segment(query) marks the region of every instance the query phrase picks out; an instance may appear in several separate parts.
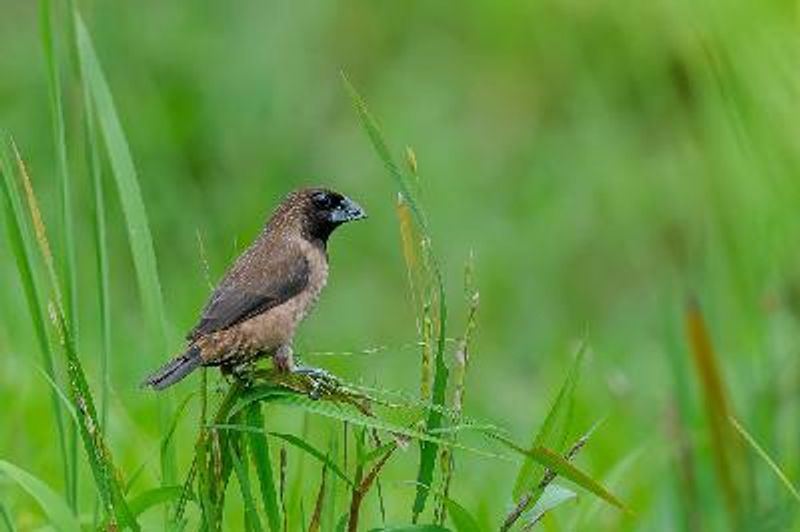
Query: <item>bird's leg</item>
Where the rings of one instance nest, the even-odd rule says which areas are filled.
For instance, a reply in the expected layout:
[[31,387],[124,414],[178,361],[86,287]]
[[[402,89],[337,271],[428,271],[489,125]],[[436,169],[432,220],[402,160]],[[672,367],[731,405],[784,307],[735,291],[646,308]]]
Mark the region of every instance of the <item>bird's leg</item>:
[[276,370],[287,373],[294,370],[293,348],[288,344],[284,344],[277,349],[273,357],[273,364]]

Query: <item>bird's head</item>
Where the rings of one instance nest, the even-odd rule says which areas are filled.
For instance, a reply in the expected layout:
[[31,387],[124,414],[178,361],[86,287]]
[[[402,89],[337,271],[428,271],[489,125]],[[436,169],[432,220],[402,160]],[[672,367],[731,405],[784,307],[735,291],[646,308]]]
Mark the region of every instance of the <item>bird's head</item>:
[[287,201],[295,204],[298,209],[303,230],[309,237],[326,241],[328,237],[336,228],[345,223],[366,218],[366,213],[363,208],[351,199],[335,191],[325,188],[309,188],[292,193]]

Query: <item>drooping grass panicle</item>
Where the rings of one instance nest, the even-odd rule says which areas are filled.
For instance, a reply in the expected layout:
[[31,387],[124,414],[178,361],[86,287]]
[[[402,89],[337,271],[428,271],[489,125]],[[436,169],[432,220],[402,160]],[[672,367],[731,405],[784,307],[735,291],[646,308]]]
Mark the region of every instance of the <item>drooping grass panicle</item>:
[[68,390],[79,421],[79,430],[93,476],[109,526],[127,526],[133,529],[139,528],[128,507],[112,459],[101,432],[94,401],[63,311],[59,280],[55,271],[54,262],[45,224],[41,215],[32,182],[18,149],[12,144],[17,164],[25,189],[29,213],[35,230],[36,242],[50,281],[49,291],[53,296],[48,310],[65,355]]
[[[49,337],[46,322],[46,304],[42,295],[45,291],[37,280],[34,259],[34,240],[23,212],[20,195],[16,182],[14,169],[10,157],[10,139],[3,137],[0,141],[0,172],[3,176],[0,181],[8,240],[12,249],[36,339],[41,353],[43,368],[49,379],[56,383],[55,348]],[[55,389],[51,389],[51,406],[54,414],[58,444],[64,476],[64,489],[68,489],[71,481],[70,464],[65,423],[60,402]]]

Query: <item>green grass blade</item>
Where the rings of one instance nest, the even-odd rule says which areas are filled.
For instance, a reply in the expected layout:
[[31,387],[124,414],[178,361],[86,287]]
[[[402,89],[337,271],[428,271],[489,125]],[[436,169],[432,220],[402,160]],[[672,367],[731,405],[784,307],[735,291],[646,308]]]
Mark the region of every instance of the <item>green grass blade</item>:
[[16,527],[7,509],[4,504],[0,501],[0,522],[4,525],[6,532],[16,532]]
[[22,469],[4,460],[0,460],[0,471],[11,479],[35,499],[47,516],[51,524],[62,532],[80,532],[81,528],[78,519],[64,500],[44,482]]
[[[250,433],[249,440],[251,457],[254,463],[259,482],[262,500],[270,529],[274,532],[280,532],[281,528],[280,512],[267,439],[264,434]],[[260,403],[252,403],[246,410],[246,419],[250,426],[263,429],[264,425],[264,420]]]
[[444,503],[451,520],[457,532],[481,532],[481,529],[474,517],[462,506],[450,498],[445,498]]
[[531,458],[541,465],[547,467],[558,475],[573,482],[577,485],[594,494],[610,504],[630,514],[630,511],[621,501],[608,491],[597,481],[573,465],[563,457],[549,449],[542,447],[535,447],[529,450],[521,448],[503,436],[491,435],[491,437],[502,443],[512,450],[520,454]]
[[730,417],[730,422],[743,438],[767,464],[788,491],[797,502],[800,502],[800,493],[784,472],[762,447],[758,443],[753,437],[734,417]]
[[544,514],[577,497],[577,493],[556,484],[550,484],[543,490],[543,494],[529,512],[530,518],[525,528],[527,530],[541,520]]
[[[101,134],[105,142],[125,219],[140,293],[149,330],[156,339],[156,349],[166,352],[165,314],[152,237],[133,161],[112,96],[109,86],[102,70],[87,29],[79,13],[73,12],[82,79],[89,88],[96,111]],[[162,482],[166,485],[173,485],[177,476],[176,471],[174,447],[170,446],[162,461]],[[172,416],[172,406],[169,394],[163,394],[160,403],[160,418],[163,430]]]
[[29,213],[33,222],[39,251],[48,272],[51,283],[50,289],[55,302],[50,306],[51,317],[59,336],[66,360],[67,376],[71,398],[78,418],[80,433],[97,489],[100,495],[110,526],[122,525],[137,530],[138,526],[128,508],[119,483],[110,453],[107,448],[100,430],[93,399],[64,314],[59,293],[59,282],[54,269],[53,260],[46,230],[32,183],[18,150],[13,145],[17,164],[25,188]]
[[[55,364],[53,350],[49,340],[45,323],[46,310],[33,272],[33,255],[30,232],[27,228],[22,210],[20,196],[15,183],[13,168],[8,153],[8,140],[2,137],[0,148],[0,172],[3,176],[0,180],[8,240],[12,249],[32,323],[35,336],[41,352],[44,370],[50,380],[55,382]],[[58,396],[55,390],[51,390],[51,403],[55,419],[57,436],[64,476],[65,488],[70,485],[70,466],[67,449],[67,441],[64,420]]]
[[47,70],[48,89],[60,188],[61,230],[64,256],[62,272],[65,289],[65,314],[72,336],[77,339],[77,307],[76,266],[74,236],[74,218],[72,213],[71,182],[67,155],[66,136],[59,70],[57,59],[57,53],[51,17],[51,0],[40,0],[40,32]]
[[349,479],[345,472],[326,454],[320,451],[302,439],[291,434],[268,431],[262,428],[250,425],[228,424],[218,424],[208,427],[219,430],[230,430],[258,435],[268,435],[282,440],[298,448],[316,459],[331,469],[335,474],[349,485],[353,486],[353,481]]
[[738,438],[733,435],[729,421],[732,414],[728,400],[722,373],[718,364],[716,354],[700,308],[696,301],[691,301],[687,307],[685,316],[686,324],[686,334],[703,396],[710,434],[716,475],[720,485],[729,514],[734,522],[738,520],[742,509],[736,468],[742,465]]
[[[563,448],[568,433],[574,392],[578,379],[587,347],[586,343],[582,343],[575,356],[570,370],[561,387],[542,425],[533,438],[531,447],[543,446],[559,451]],[[518,473],[512,494],[514,500],[518,500],[525,493],[535,487],[542,472],[542,468],[533,458],[526,458]]]
[[246,465],[246,460],[242,458],[247,454],[247,446],[243,439],[238,437],[229,437],[230,453],[230,458],[232,462],[234,471],[239,484],[244,504],[245,516],[245,528],[249,531],[260,532],[264,529],[262,529],[251,487],[248,469]]
[[317,494],[311,520],[308,527],[308,532],[320,532],[325,497],[327,490],[326,479],[327,481],[327,467],[325,464],[322,469],[320,485]]
[[148,490],[138,495],[130,500],[129,506],[132,516],[136,518],[151,508],[172,501],[176,500],[182,495],[183,489],[181,486],[174,486],[170,487],[160,487]]
[[[68,165],[65,128],[59,71],[57,60],[57,53],[52,22],[50,0],[41,0],[39,27],[46,66],[51,115],[60,189],[60,219],[62,242],[62,278],[64,282],[65,302],[65,314],[71,334],[77,341],[77,300],[76,263],[72,206],[71,178]],[[73,509],[77,506],[78,479],[77,456],[77,436],[75,431],[71,429],[68,436],[69,458],[69,482],[67,488],[67,497]]]
[[[431,248],[431,240],[426,216],[413,192],[413,180],[401,171],[399,166],[394,161],[378,125],[368,108],[364,100],[343,74],[345,86],[353,102],[363,127],[372,143],[374,149],[395,182],[402,197],[408,204],[422,233],[422,249],[425,254],[426,262],[432,276],[436,299],[438,303],[438,338],[434,364],[435,370],[433,384],[432,400],[435,405],[444,406],[449,373],[444,357],[446,337],[447,309],[443,279],[440,268]],[[417,478],[417,492],[412,510],[414,522],[424,509],[433,479],[434,470],[439,448],[438,444],[428,441],[421,444],[420,460]],[[443,420],[442,413],[434,409],[429,412],[426,424],[427,430],[431,431],[441,427]]]
[[[245,400],[244,406],[254,401],[268,400],[270,404],[287,406],[300,409],[306,412],[340,421],[345,421],[356,426],[385,431],[394,434],[404,436],[422,441],[427,441],[441,445],[448,446],[488,458],[509,461],[513,460],[508,457],[487,451],[466,446],[455,442],[450,439],[371,416],[367,416],[350,405],[345,405],[312,399],[296,393],[267,388],[267,389],[248,394]],[[451,430],[459,430],[474,429],[484,434],[495,434],[482,426],[467,425],[459,427],[451,427]],[[255,430],[251,427],[236,427],[240,430]],[[233,411],[238,412],[243,406],[239,404]],[[416,422],[411,426],[417,426]]]
[[78,48],[85,82],[89,87],[97,112],[97,117],[101,133],[106,145],[111,165],[118,189],[120,201],[126,221],[139,289],[146,315],[150,322],[150,328],[158,337],[162,344],[165,342],[164,317],[164,308],[152,237],[135,167],[109,87],[102,70],[87,29],[79,15],[76,17]]
[[104,430],[107,423],[109,394],[111,378],[109,359],[111,348],[111,293],[109,281],[110,271],[106,219],[105,195],[101,167],[99,140],[96,129],[94,108],[87,83],[81,83],[81,90],[84,109],[83,118],[83,125],[86,147],[86,158],[92,185],[92,207],[94,218],[93,230],[97,278],[97,289],[99,316],[99,325],[101,332],[101,372],[103,385],[101,391],[101,418]]

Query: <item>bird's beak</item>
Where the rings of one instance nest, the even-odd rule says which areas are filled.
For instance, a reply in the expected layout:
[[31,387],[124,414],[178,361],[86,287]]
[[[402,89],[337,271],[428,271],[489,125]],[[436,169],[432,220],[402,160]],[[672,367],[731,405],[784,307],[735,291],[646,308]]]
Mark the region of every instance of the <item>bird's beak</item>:
[[341,205],[331,213],[331,220],[336,223],[343,223],[363,219],[367,217],[365,210],[359,205],[349,198],[345,198]]

